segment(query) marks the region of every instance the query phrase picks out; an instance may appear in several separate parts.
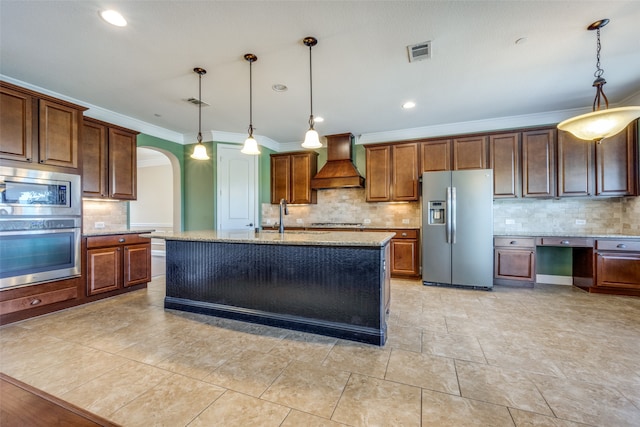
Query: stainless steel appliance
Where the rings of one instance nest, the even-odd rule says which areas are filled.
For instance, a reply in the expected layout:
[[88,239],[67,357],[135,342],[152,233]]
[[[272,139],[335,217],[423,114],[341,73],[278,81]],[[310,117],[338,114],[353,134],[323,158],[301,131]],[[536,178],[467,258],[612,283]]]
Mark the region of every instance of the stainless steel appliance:
[[80,175],[6,167],[0,167],[0,289],[22,286],[81,275],[80,250],[81,228],[81,198]]
[[493,171],[489,169],[436,172],[426,172],[422,175],[423,219],[423,250],[422,277],[424,285],[439,284],[488,289],[493,288],[493,210],[492,206],[493,192]]

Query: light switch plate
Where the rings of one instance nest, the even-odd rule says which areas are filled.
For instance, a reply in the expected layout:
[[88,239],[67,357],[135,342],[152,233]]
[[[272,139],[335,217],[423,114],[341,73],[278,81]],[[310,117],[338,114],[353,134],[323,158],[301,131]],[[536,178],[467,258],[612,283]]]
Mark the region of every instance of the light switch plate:
[[105,223],[103,222],[95,222],[94,227],[97,229],[101,229],[105,228]]

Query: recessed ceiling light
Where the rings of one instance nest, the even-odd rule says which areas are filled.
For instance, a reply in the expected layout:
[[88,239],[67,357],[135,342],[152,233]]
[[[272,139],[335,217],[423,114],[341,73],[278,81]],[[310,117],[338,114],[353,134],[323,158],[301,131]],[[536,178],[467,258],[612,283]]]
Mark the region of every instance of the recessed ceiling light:
[[277,92],[284,92],[288,90],[288,88],[286,85],[282,84],[273,84],[272,87],[273,90]]
[[409,102],[405,102],[402,106],[403,109],[411,109],[415,107],[416,106],[415,102],[411,101],[407,101]]
[[115,26],[122,27],[126,26],[127,22],[123,16],[118,12],[114,10],[106,10],[101,12],[100,11],[100,16],[107,22]]
[[314,122],[324,122],[324,118],[320,116],[314,116]]

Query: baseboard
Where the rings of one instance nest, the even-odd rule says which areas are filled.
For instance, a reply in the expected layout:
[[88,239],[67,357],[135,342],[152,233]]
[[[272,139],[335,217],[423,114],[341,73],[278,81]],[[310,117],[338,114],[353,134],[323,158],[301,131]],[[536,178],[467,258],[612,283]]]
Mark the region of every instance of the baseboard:
[[536,274],[536,283],[547,284],[561,285],[565,285],[572,286],[573,284],[573,276],[568,276],[552,275]]

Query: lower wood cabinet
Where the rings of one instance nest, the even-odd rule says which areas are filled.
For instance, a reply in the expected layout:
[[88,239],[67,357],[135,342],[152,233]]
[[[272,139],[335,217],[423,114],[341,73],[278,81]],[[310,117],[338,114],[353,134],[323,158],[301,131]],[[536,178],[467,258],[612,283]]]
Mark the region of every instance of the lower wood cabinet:
[[640,295],[640,240],[596,240],[596,247],[595,260],[596,266],[596,282],[593,291],[598,292],[604,291],[610,293],[616,293],[632,295]]
[[397,233],[390,243],[391,259],[390,273],[392,277],[415,277],[420,276],[419,230],[415,229],[391,229],[386,231]]
[[82,288],[82,282],[81,277],[77,277],[68,279],[4,290],[0,292],[0,325],[17,321],[73,306],[80,303]]
[[87,296],[114,291],[122,291],[134,285],[145,284],[151,280],[151,246],[150,239],[140,237],[134,234],[95,236],[86,238],[86,249],[87,271],[86,278]]
[[494,284],[505,285],[520,285],[533,286],[535,282],[535,256],[536,252],[535,239],[531,237],[496,237],[494,240]]

